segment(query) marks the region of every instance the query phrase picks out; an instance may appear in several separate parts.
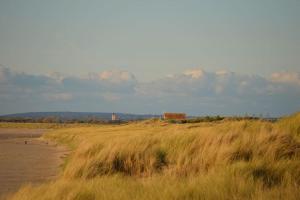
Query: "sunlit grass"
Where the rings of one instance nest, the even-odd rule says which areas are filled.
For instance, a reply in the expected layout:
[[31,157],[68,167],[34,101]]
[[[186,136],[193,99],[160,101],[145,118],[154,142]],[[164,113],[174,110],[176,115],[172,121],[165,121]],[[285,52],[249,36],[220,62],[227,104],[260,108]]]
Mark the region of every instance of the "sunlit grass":
[[300,199],[300,148],[299,133],[300,115],[298,114],[274,123],[255,120],[231,121],[226,121],[214,123],[172,124],[157,120],[151,120],[125,125],[110,125],[61,128],[51,131],[44,137],[73,147],[73,152],[61,176],[57,181],[39,186],[25,186],[12,197],[12,199],[131,199]]
[[6,122],[0,122],[0,128],[16,128],[33,129],[48,129],[61,128],[70,126],[72,124],[65,124],[47,123],[24,123]]

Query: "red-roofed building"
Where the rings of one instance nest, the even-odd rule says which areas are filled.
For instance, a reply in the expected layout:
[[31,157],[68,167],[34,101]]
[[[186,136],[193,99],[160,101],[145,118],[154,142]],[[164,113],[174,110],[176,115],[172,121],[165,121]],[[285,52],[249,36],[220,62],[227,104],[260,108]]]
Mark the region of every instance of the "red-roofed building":
[[184,113],[164,113],[163,115],[163,119],[172,119],[179,120],[186,119],[186,114]]

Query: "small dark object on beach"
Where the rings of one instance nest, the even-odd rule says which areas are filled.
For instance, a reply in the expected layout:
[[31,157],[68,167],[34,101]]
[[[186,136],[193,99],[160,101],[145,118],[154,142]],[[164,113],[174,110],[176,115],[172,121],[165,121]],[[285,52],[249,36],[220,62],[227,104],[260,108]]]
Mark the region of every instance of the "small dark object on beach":
[[24,141],[25,144],[27,144],[27,141]]

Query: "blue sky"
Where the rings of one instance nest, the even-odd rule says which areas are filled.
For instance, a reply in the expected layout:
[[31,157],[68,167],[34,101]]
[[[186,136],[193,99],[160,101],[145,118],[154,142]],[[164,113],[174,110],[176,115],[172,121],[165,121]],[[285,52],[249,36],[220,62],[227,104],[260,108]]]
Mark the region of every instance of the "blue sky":
[[[40,1],[0,0],[0,62],[2,66],[0,72],[0,114],[30,111],[54,111],[61,110],[84,111],[114,111],[140,113],[159,113],[165,111],[181,111],[193,114],[220,114],[269,113],[275,115],[287,114],[300,109],[299,97],[300,45],[300,1],[290,0],[214,1],[189,0],[185,1],[125,1],[82,1],[76,0]],[[221,78],[220,72],[227,74]],[[233,104],[234,100],[240,103]]]

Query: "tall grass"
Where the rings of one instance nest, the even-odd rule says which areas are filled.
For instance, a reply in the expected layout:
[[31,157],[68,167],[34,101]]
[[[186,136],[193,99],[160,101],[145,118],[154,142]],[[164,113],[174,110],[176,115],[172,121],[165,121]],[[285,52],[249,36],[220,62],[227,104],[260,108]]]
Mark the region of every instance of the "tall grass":
[[297,135],[300,136],[300,112],[298,113],[296,113],[290,116],[287,116],[282,119],[278,122],[278,124],[282,131],[287,131],[289,132]]
[[30,129],[54,129],[68,127],[76,126],[76,124],[69,124],[51,123],[25,123],[7,122],[0,122],[0,128],[13,128]]
[[77,127],[58,129],[48,133],[45,137],[52,140],[69,145],[73,148],[73,152],[60,178],[56,181],[39,186],[25,186],[10,199],[148,199],[300,199],[300,145],[298,129],[300,121],[299,114],[273,123],[255,120],[227,121],[215,123],[171,124],[155,120],[151,120],[124,125]]

